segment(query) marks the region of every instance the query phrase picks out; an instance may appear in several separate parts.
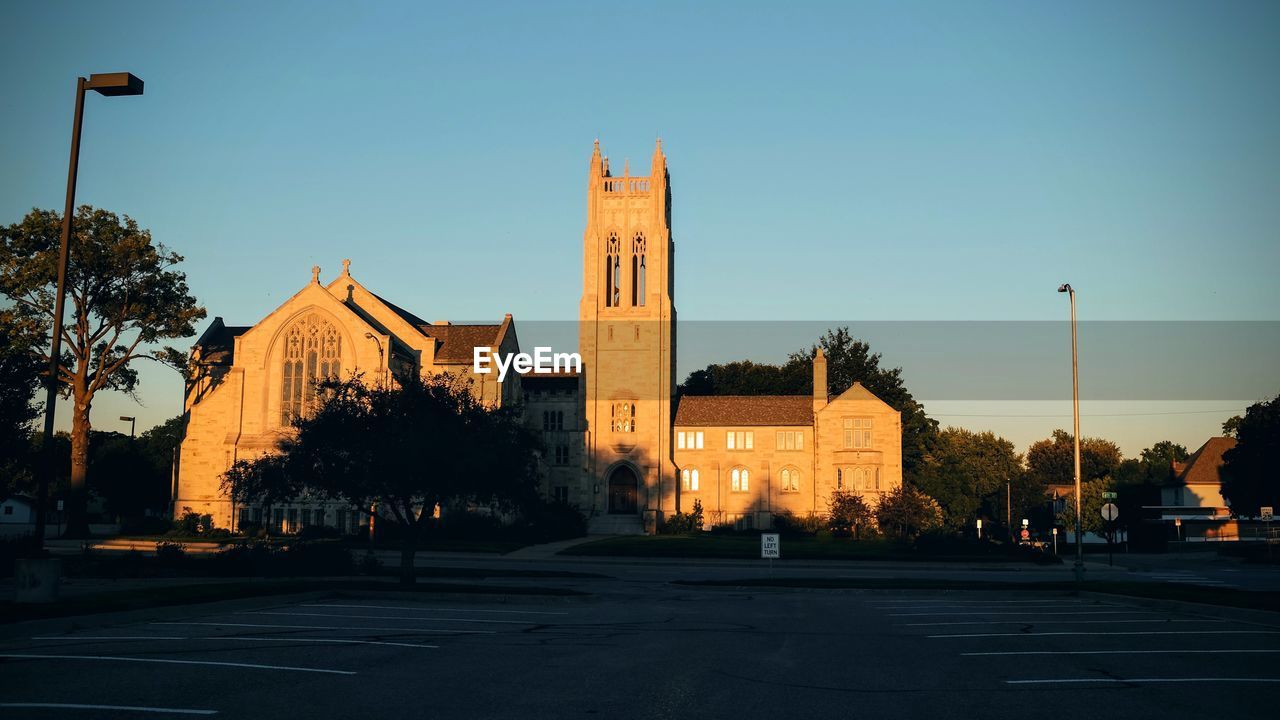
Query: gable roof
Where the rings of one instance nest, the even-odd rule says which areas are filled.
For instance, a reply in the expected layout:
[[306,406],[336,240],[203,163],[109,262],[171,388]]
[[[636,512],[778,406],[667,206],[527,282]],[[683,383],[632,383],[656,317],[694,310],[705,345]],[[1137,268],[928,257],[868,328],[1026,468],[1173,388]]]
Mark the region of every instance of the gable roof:
[[220,316],[216,316],[210,324],[193,345],[193,349],[198,348],[199,353],[198,363],[206,365],[232,365],[234,361],[234,339],[248,331],[251,326],[226,326]]
[[687,426],[760,426],[783,425],[813,425],[813,398],[808,395],[771,395],[749,396],[732,396],[683,396],[679,400],[675,424]]
[[475,347],[493,347],[498,345],[500,324],[454,324],[444,325],[420,324],[419,329],[423,334],[436,340],[441,344],[436,348],[435,358],[436,362],[453,363],[469,363],[473,361]]
[[1234,438],[1220,436],[1211,438],[1194,453],[1188,459],[1185,463],[1181,463],[1175,479],[1175,484],[1220,484],[1219,468],[1223,465],[1223,454],[1236,446],[1237,442]]

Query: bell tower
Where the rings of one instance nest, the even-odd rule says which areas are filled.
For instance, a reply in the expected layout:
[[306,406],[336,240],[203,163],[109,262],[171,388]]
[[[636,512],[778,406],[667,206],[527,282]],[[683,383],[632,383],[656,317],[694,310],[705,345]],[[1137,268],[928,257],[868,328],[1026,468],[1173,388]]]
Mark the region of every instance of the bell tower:
[[631,176],[626,162],[622,176],[613,176],[596,140],[589,167],[582,295],[580,303],[579,351],[583,359],[588,480],[593,486],[593,515],[638,518],[647,532],[653,532],[664,514],[674,511],[676,474],[672,460],[672,431],[675,383],[674,244],[671,237],[669,176],[660,140],[655,145],[649,175]]

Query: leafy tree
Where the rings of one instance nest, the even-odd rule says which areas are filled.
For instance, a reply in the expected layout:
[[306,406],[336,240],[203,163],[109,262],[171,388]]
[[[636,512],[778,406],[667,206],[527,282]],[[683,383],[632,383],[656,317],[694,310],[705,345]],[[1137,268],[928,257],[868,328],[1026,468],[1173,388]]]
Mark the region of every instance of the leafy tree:
[[1190,455],[1185,446],[1166,440],[1157,442],[1152,447],[1142,450],[1139,457],[1143,467],[1143,482],[1157,485],[1168,481],[1172,475],[1173,463],[1186,461]]
[[296,435],[280,442],[280,453],[234,465],[223,477],[223,488],[235,501],[271,504],[306,495],[338,501],[359,509],[377,506],[380,520],[394,522],[401,540],[401,583],[414,583],[414,555],[422,532],[432,519],[433,509],[471,503],[526,507],[536,499],[538,437],[523,424],[516,408],[491,409],[481,404],[465,380],[446,374],[421,379],[407,378],[396,387],[372,387],[357,378],[321,382],[322,401],[314,412],[293,422]]
[[[189,293],[185,275],[172,269],[183,257],[153,242],[149,231],[140,228],[133,219],[83,205],[77,212],[70,241],[66,291],[71,313],[63,329],[63,353],[56,382],[72,401],[70,494],[67,501],[69,535],[86,535],[85,499],[90,437],[90,408],[97,392],[104,389],[133,393],[139,380],[133,362],[141,357],[157,360],[181,369],[185,366],[185,354],[173,348],[151,349],[161,341],[194,335],[194,324],[206,314]],[[35,209],[20,222],[0,229],[0,292],[11,300],[18,318],[39,328],[29,352],[46,364],[52,323],[62,219],[59,213]]]
[[835,490],[831,495],[828,501],[828,526],[834,531],[848,531],[855,539],[859,539],[862,529],[870,524],[873,518],[873,513],[870,507],[860,495],[846,490]]
[[148,512],[159,513],[166,509],[170,496],[173,453],[180,441],[184,417],[178,416],[145,432],[135,439],[118,432],[92,433],[90,446],[89,489],[104,500],[109,513],[119,518],[134,519],[144,516]]
[[944,428],[932,441],[913,482],[919,489],[936,500],[943,509],[945,526],[954,531],[969,527],[983,509],[984,501],[988,501],[988,513],[1003,518],[1004,512],[990,512],[1003,509],[1006,484],[1022,475],[1022,459],[1011,442],[990,432],[975,432],[959,428]]
[[[1082,482],[1081,489],[1082,508],[1081,523],[1083,531],[1101,534],[1105,531],[1105,522],[1101,516],[1100,510],[1103,503],[1103,492],[1109,489],[1111,484],[1108,479],[1098,478]],[[1075,498],[1073,493],[1066,497],[1063,509],[1058,513],[1057,522],[1073,533],[1075,525]]]
[[1238,433],[1239,427],[1243,419],[1240,415],[1236,415],[1223,422],[1222,427],[1222,432],[1224,436],[1231,437],[1238,437]]
[[[1074,485],[1073,435],[1061,429],[1054,431],[1050,438],[1033,443],[1028,450],[1026,458],[1028,470],[1035,480],[1046,485]],[[1081,443],[1081,482],[1111,476],[1121,464],[1122,456],[1119,447],[1113,442],[1099,438],[1083,437]]]
[[935,500],[909,484],[904,484],[882,496],[875,512],[876,520],[881,532],[891,537],[910,541],[923,532],[942,527],[943,515],[941,508]]
[[0,311],[0,501],[17,492],[27,490],[30,479],[31,421],[37,417],[39,407],[34,401],[39,379],[39,364],[29,351],[33,339],[30,324],[25,324],[10,310]]
[[818,348],[822,348],[827,359],[828,375],[828,393],[834,397],[859,382],[902,415],[904,472],[912,479],[923,460],[929,439],[937,433],[937,422],[927,417],[921,404],[914,399],[903,383],[900,368],[881,368],[881,355],[871,351],[869,344],[853,338],[847,327],[827,331],[814,345],[791,354],[781,366],[744,361],[712,366],[691,373],[677,390],[683,395],[800,395],[813,393],[812,362]]
[[1280,507],[1280,394],[1271,400],[1250,405],[1238,426],[1236,446],[1225,453],[1221,470],[1223,495],[1230,505],[1232,514],[1238,517],[1257,517],[1262,506]]

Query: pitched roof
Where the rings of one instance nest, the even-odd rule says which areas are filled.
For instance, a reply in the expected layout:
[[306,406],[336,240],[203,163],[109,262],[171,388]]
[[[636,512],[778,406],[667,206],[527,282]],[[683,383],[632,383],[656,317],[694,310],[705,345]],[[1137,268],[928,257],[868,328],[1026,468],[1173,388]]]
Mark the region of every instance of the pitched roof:
[[813,425],[812,397],[808,395],[774,395],[738,396],[683,396],[679,400],[675,424],[687,426],[758,426],[781,425]]
[[389,309],[410,324],[415,326],[430,325],[427,321],[385,299],[381,295],[373,294],[375,298],[384,304]]
[[435,358],[437,362],[452,363],[469,363],[473,361],[475,347],[491,347],[497,344],[498,335],[501,325],[495,324],[453,324],[445,325],[419,324],[419,329],[423,334],[436,340],[440,343],[436,350]]
[[217,316],[194,344],[193,348],[200,348],[198,363],[208,365],[232,365],[234,353],[234,339],[252,328],[248,326],[226,326],[221,317]]
[[1187,459],[1175,479],[1176,484],[1211,484],[1215,485],[1220,483],[1219,469],[1223,463],[1223,454],[1236,446],[1237,442],[1234,438],[1220,436],[1211,438]]

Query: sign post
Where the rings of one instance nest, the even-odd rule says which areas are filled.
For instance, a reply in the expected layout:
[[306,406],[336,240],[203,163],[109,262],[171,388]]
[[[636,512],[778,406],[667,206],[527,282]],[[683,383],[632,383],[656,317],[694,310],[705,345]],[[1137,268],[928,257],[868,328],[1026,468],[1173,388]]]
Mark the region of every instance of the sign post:
[[1057,545],[1058,535],[1058,529],[1056,526],[1052,528],[1053,548],[1054,553],[1055,557],[1058,553]]
[[761,557],[769,560],[770,573],[772,574],[773,560],[780,557],[780,535],[776,533],[763,533],[761,536]]
[[[1106,502],[1100,509],[1100,514],[1107,524],[1107,539],[1109,558],[1109,566],[1113,566],[1113,549],[1114,531],[1115,527],[1114,522],[1118,517],[1118,507],[1110,502]],[[1109,494],[1114,496],[1115,493],[1104,493],[1104,497]]]
[[976,519],[977,536],[980,541],[982,537],[982,527],[983,523],[981,518]]
[[1264,523],[1264,532],[1268,549],[1268,561],[1272,556],[1272,541],[1270,524],[1274,517],[1273,506],[1264,506],[1260,507],[1260,517]]

